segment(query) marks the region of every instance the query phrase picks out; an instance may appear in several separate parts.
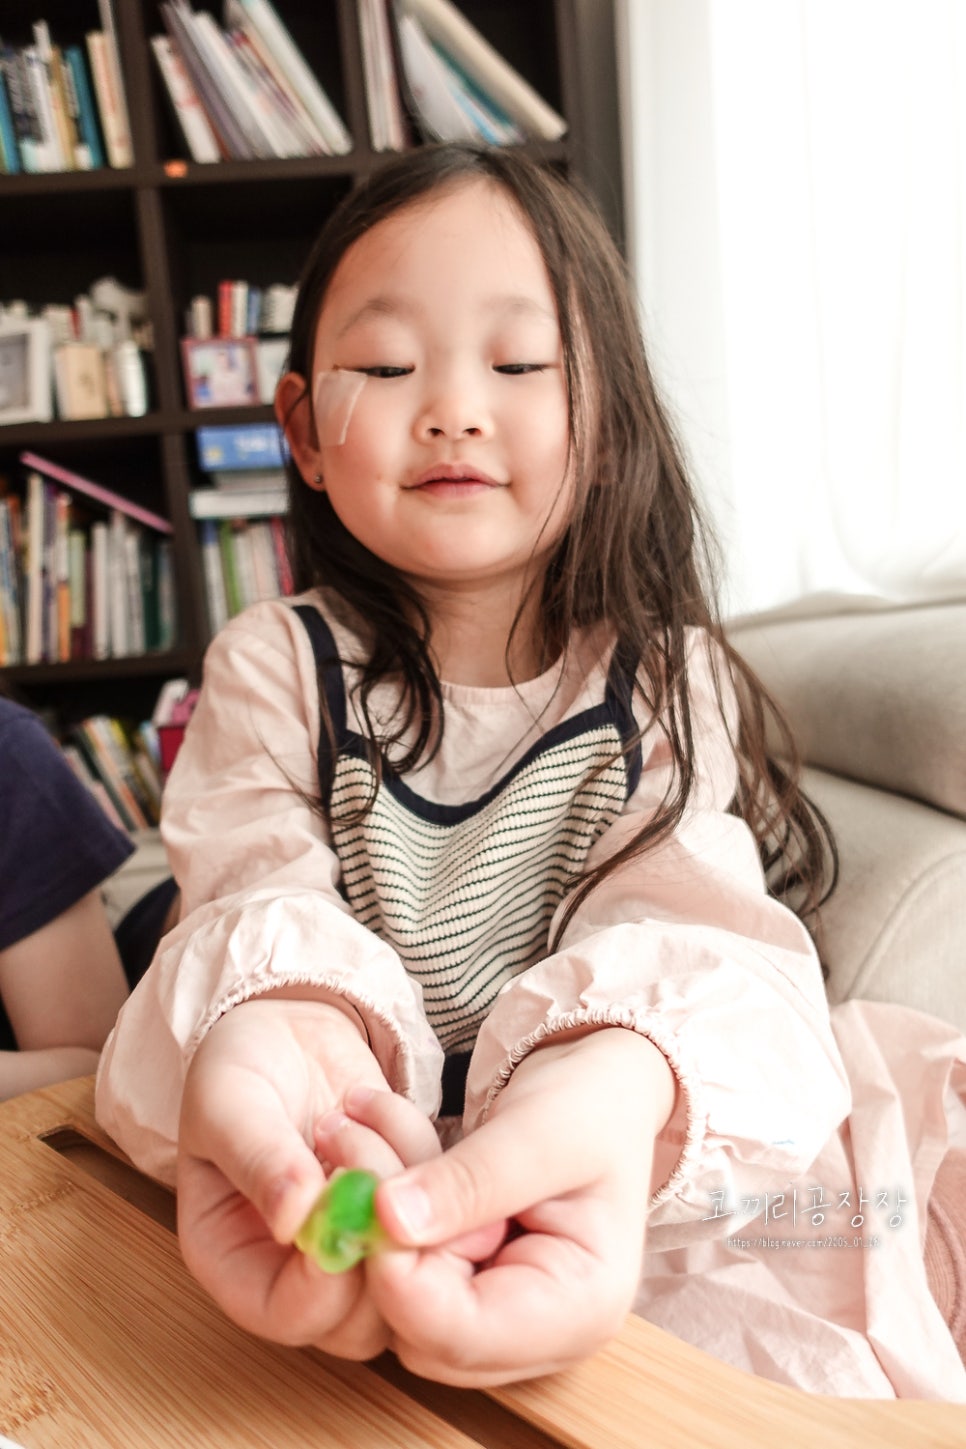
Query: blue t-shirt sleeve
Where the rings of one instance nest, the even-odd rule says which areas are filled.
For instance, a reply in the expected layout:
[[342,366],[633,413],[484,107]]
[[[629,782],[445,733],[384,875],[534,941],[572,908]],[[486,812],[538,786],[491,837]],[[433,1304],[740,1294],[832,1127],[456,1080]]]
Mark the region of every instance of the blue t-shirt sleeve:
[[77,777],[40,720],[27,710],[0,698],[0,949],[5,949],[58,917],[112,874],[134,850],[133,842],[111,822],[97,800]]

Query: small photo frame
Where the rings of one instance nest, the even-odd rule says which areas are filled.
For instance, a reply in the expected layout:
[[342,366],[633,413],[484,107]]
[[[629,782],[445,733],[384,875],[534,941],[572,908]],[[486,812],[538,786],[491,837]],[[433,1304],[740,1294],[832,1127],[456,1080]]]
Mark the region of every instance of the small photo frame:
[[50,330],[45,318],[0,317],[0,426],[32,421],[49,422],[53,416]]
[[189,405],[192,409],[256,406],[259,401],[256,349],[254,339],[213,337],[208,339],[183,338],[181,346],[186,389]]

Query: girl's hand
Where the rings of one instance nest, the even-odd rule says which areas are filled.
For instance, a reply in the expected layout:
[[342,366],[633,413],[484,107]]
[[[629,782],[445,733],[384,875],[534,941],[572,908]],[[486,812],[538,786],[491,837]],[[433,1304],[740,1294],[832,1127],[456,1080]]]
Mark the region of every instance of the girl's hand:
[[[619,1329],[632,1304],[641,1269],[654,1140],[673,1110],[674,1078],[666,1059],[648,1040],[626,1029],[606,1028],[578,1038],[540,1047],[521,1063],[497,1101],[489,1121],[447,1153],[382,1185],[376,1194],[380,1219],[396,1241],[418,1246],[421,1251],[378,1253],[365,1264],[373,1300],[391,1331],[391,1345],[407,1368],[425,1377],[461,1386],[482,1387],[555,1371],[584,1359],[608,1341]],[[479,1270],[452,1246],[454,1239],[511,1217],[519,1227]]]
[[[391,1093],[358,1025],[336,1005],[266,997],[233,1008],[211,1029],[194,1057],[186,1079],[180,1126],[177,1188],[179,1237],[187,1267],[232,1320],[248,1330],[281,1343],[314,1345],[345,1358],[366,1358],[381,1352],[389,1334],[369,1296],[362,1266],[336,1277],[322,1272],[291,1241],[325,1185],[324,1164],[365,1167],[384,1177],[440,1153],[433,1125],[409,1103]],[[365,1104],[380,1098],[369,1125],[352,1123],[340,1109],[354,1087]]]

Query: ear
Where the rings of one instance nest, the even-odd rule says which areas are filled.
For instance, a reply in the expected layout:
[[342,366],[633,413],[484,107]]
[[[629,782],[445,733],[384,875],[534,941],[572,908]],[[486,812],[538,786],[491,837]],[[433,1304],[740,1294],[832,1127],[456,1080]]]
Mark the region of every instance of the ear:
[[288,371],[278,382],[275,393],[274,404],[276,418],[285,435],[294,461],[303,480],[310,487],[318,491],[324,491],[321,453],[318,444],[309,388],[303,375]]

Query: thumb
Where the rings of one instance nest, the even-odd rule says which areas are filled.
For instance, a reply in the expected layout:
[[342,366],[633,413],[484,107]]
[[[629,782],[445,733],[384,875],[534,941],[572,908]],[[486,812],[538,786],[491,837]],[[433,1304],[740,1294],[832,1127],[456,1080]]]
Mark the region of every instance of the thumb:
[[385,1229],[398,1244],[409,1247],[436,1246],[499,1224],[573,1185],[574,1171],[560,1145],[545,1138],[537,1150],[534,1144],[542,1140],[523,1129],[519,1118],[508,1113],[504,1118],[494,1118],[440,1156],[383,1181],[376,1194],[377,1213]]

